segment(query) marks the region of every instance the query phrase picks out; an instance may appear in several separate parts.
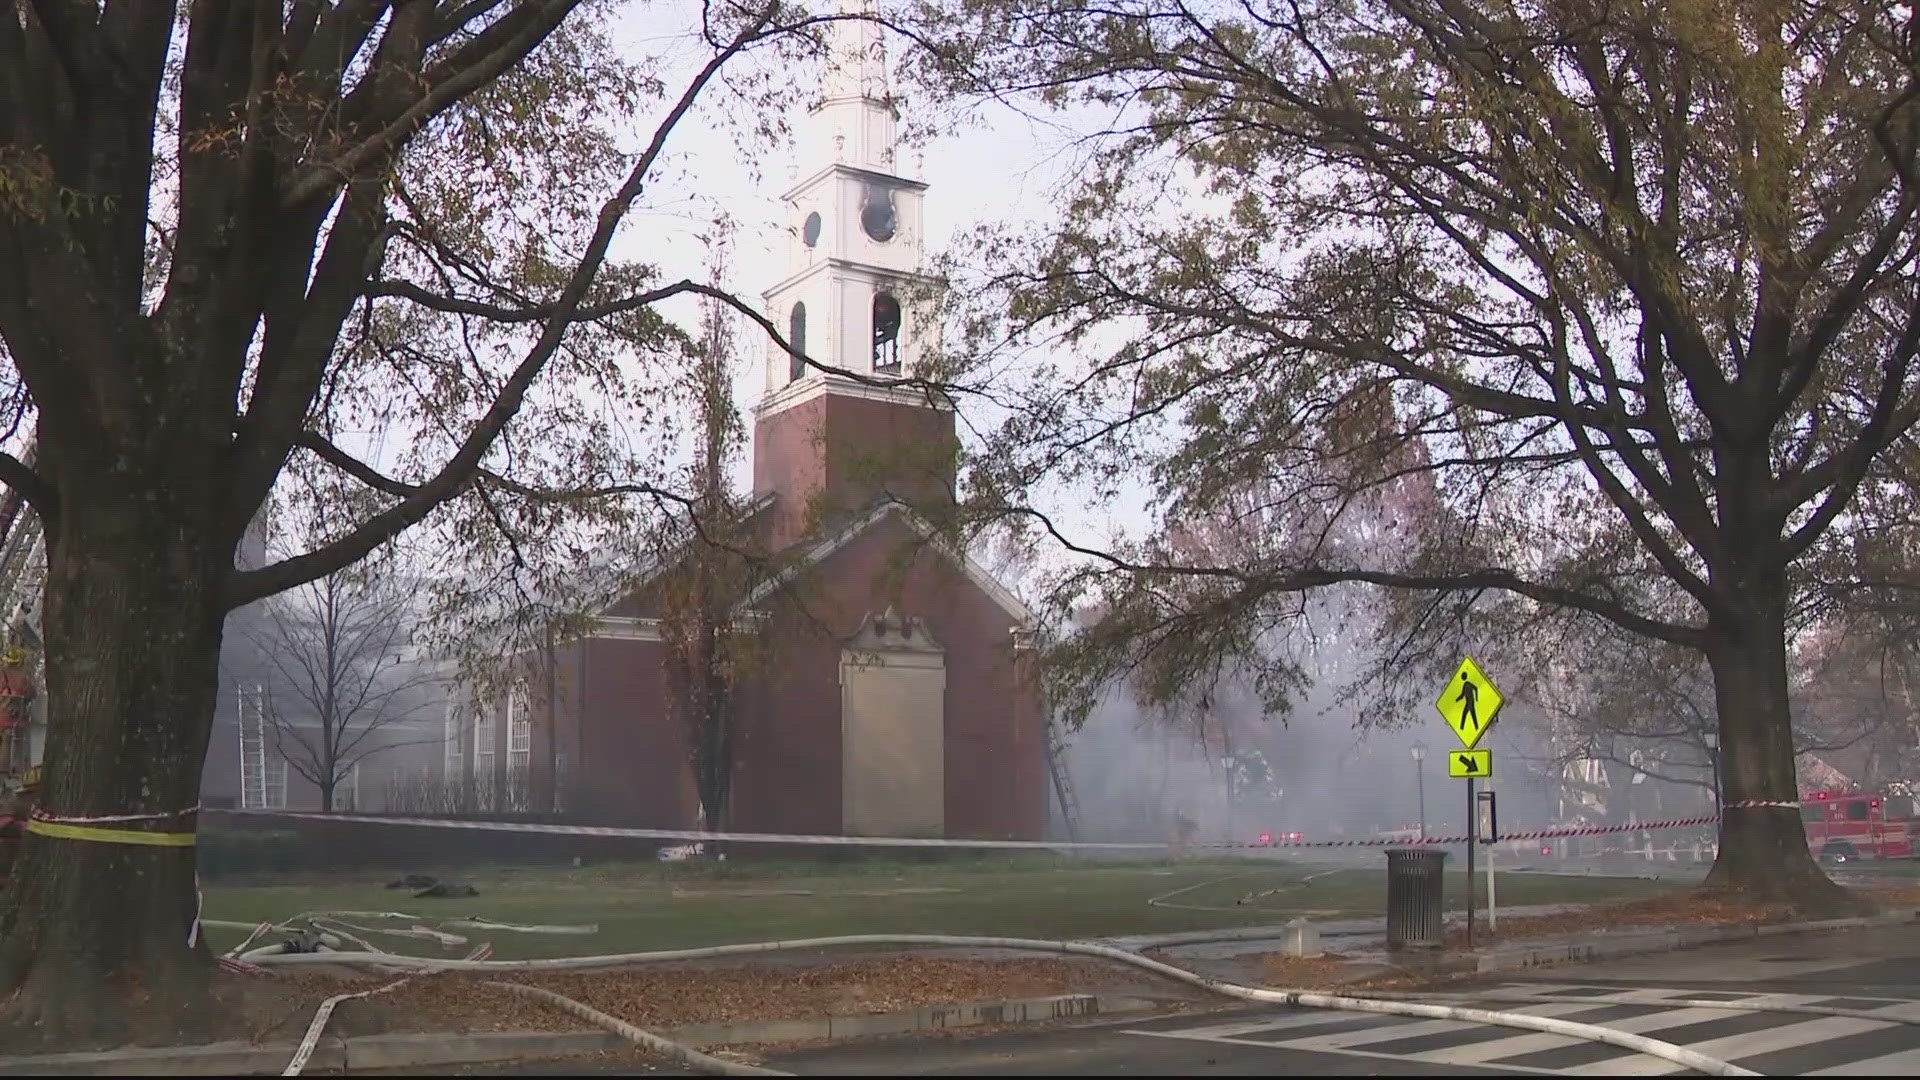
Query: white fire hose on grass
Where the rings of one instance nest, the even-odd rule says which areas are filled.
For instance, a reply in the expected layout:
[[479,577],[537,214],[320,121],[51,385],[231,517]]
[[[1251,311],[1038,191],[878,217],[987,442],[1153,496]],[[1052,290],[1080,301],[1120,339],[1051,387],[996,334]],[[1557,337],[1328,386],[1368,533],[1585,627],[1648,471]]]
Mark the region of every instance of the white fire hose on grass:
[[[857,946],[910,946],[996,948],[1092,956],[1134,966],[1220,995],[1263,1004],[1397,1015],[1510,1027],[1613,1045],[1713,1076],[1753,1076],[1761,1074],[1656,1038],[1555,1018],[1450,1005],[1329,994],[1312,991],[1253,988],[1220,981],[1121,949],[1092,943],[997,937],[900,934],[845,936],[743,944],[657,952],[507,961],[473,961],[362,953],[288,954],[259,957],[253,961],[263,966],[355,965],[419,973],[442,971],[543,972],[610,968],[643,963],[717,958],[770,952]],[[727,1075],[789,1075],[723,1061],[671,1042],[543,989],[496,983],[553,1003],[651,1050],[665,1054],[688,1066]],[[317,1016],[307,1040],[317,1042],[325,1017]],[[336,998],[321,1006],[328,1013]]]

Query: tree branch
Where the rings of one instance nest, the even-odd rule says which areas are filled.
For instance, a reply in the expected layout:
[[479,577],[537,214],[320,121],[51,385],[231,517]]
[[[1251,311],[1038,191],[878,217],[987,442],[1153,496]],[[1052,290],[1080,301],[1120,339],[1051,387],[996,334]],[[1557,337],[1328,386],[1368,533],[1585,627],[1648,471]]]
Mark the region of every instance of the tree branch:
[[394,506],[372,516],[343,537],[319,549],[260,568],[235,574],[229,581],[225,601],[229,608],[325,575],[358,560],[462,491],[479,473],[484,456],[519,409],[527,391],[561,343],[603,262],[616,230],[643,187],[668,138],[705,87],[732,58],[756,42],[779,8],[771,2],[699,71],[659,126],[619,191],[602,206],[593,235],[536,342],[505,383],[487,411],[441,470]]
[[52,519],[58,512],[59,502],[56,490],[30,466],[12,454],[0,451],[0,483],[19,494],[40,516],[43,522]]

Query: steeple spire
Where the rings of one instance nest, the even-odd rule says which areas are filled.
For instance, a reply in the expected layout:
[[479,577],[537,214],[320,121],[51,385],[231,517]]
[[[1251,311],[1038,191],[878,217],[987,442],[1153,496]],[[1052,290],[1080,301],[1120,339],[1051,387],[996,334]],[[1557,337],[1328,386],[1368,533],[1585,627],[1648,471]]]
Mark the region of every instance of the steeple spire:
[[841,17],[829,25],[819,98],[813,106],[813,156],[820,166],[840,164],[888,174],[896,173],[895,151],[897,119],[889,86],[883,30],[871,17],[876,13],[872,0],[835,0],[835,14]]
[[890,100],[884,40],[881,27],[870,19],[876,13],[871,0],[835,0],[835,14],[843,18],[830,25],[829,50],[823,75],[821,107],[838,99],[865,99],[879,104]]

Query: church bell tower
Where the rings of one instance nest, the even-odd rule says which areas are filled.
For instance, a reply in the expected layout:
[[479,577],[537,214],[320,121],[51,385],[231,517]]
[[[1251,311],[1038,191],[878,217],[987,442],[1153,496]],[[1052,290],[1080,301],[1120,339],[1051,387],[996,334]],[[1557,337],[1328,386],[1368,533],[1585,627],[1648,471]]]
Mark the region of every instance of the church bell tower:
[[[924,373],[939,332],[933,313],[940,283],[924,273],[923,203],[928,184],[904,174],[897,159],[897,112],[889,89],[882,30],[875,22],[847,19],[831,23],[820,96],[802,130],[800,178],[785,194],[788,239],[785,275],[763,294],[768,317],[789,339],[791,350],[769,340],[763,398],[755,408],[754,479],[756,494],[775,494],[773,538],[782,545],[867,508],[888,495],[920,507],[952,500],[956,424],[950,403],[923,387],[897,382]],[[839,0],[839,15],[871,14],[864,0]]]

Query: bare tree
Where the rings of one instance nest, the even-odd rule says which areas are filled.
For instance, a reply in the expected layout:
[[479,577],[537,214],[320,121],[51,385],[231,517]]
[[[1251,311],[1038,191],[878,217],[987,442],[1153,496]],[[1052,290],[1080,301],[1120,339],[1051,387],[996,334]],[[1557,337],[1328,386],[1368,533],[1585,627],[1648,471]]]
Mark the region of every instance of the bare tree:
[[[684,729],[704,829],[726,830],[739,730],[739,687],[757,643],[755,627],[743,624],[739,609],[756,566],[765,564],[747,548],[751,525],[726,473],[742,449],[743,429],[733,401],[733,310],[711,301],[705,306],[697,363],[685,389],[698,419],[700,442],[693,464],[691,490],[697,493],[686,525],[662,537],[657,557],[666,569],[654,593],[659,603],[667,711]],[[714,279],[721,280],[728,265],[729,229],[723,221],[711,241]]]
[[320,789],[322,812],[334,812],[337,789],[370,757],[404,747],[444,742],[444,735],[428,738],[396,736],[395,727],[413,720],[436,699],[442,676],[419,658],[413,645],[419,595],[404,578],[366,566],[312,581],[268,600],[251,637],[273,678],[264,702],[273,742],[291,770]]

